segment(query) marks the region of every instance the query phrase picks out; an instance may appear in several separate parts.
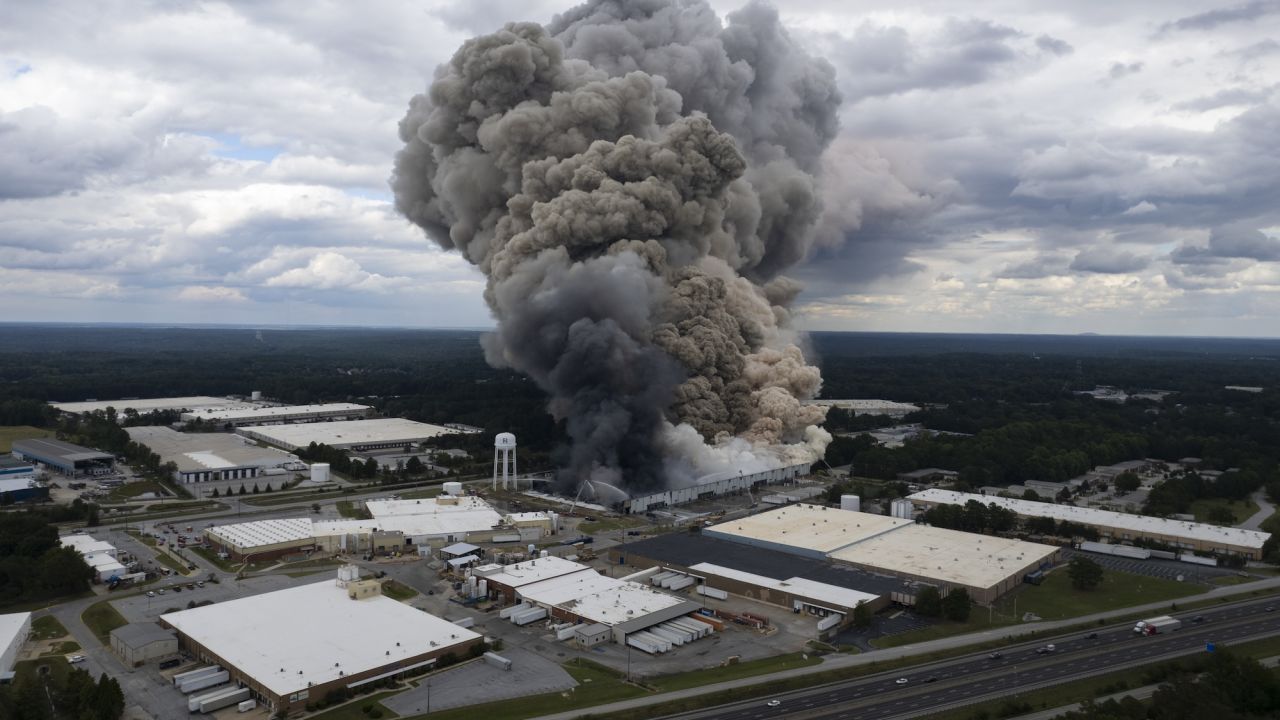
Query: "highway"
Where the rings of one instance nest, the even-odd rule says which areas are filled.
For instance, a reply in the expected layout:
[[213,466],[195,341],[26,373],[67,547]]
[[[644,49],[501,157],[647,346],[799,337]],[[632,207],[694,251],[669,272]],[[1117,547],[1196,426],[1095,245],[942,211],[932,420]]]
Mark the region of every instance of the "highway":
[[[1204,650],[1207,643],[1223,644],[1263,636],[1280,635],[1280,613],[1266,610],[1276,601],[1267,599],[1173,614],[1184,621],[1182,630],[1150,637],[1134,634],[1131,622],[1001,648],[995,660],[985,652],[812,688],[670,717],[682,720],[762,720],[766,718],[787,718],[811,720],[893,720],[932,713],[992,696],[1009,697],[1045,686],[1141,665],[1169,657]],[[1051,643],[1057,648],[1050,654],[1038,654],[1035,650]],[[779,701],[777,706],[767,705],[772,700]],[[1204,622],[1192,621],[1200,615]],[[1097,638],[1085,637],[1096,632]]]

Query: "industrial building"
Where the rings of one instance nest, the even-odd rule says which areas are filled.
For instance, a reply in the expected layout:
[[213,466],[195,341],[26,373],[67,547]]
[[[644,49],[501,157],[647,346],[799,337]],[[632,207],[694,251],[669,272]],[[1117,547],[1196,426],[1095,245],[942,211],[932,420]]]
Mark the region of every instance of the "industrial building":
[[401,532],[381,529],[376,521],[355,519],[346,520],[312,521],[311,525],[316,550],[336,554],[385,554],[398,551],[404,551],[408,546]]
[[1096,529],[1104,540],[1116,543],[1141,539],[1163,543],[1178,548],[1208,553],[1237,554],[1256,560],[1261,559],[1263,545],[1269,537],[1270,533],[1207,524],[1041,502],[932,489],[912,494],[907,498],[920,510],[943,504],[964,506],[970,500],[1011,510],[1021,518],[1044,517],[1059,521],[1069,521]]
[[14,457],[35,463],[38,467],[70,477],[94,476],[111,474],[114,470],[115,459],[113,455],[50,438],[15,440],[12,444],[12,453]]
[[821,399],[808,401],[804,404],[831,408],[834,407],[853,412],[856,415],[883,415],[895,418],[901,418],[908,414],[921,410],[920,406],[912,404],[878,399]]
[[28,461],[13,457],[12,455],[7,454],[5,455],[0,455],[0,480],[31,479],[35,477],[36,473],[36,466],[32,463]]
[[[870,573],[895,577],[908,583],[893,592],[893,598],[906,603],[914,602],[914,583],[938,586],[944,593],[954,587],[964,587],[975,601],[986,605],[1020,583],[1025,574],[1058,561],[1060,549],[1052,546],[917,525],[913,520],[817,506],[796,504],[702,529],[703,536],[795,556],[847,565]],[[720,565],[719,559],[707,558]]]
[[488,596],[501,599],[509,605],[521,604],[545,610],[545,614],[555,621],[608,627],[615,642],[625,644],[629,635],[695,612],[700,608],[700,604],[661,592],[643,584],[608,577],[587,566],[564,559],[548,556],[506,566],[485,564],[474,569],[474,576],[484,579]]
[[236,560],[263,560],[304,553],[315,549],[316,543],[312,528],[312,522],[308,517],[287,519],[263,520],[216,526],[205,530],[204,534],[208,544],[218,552]]
[[338,578],[164,615],[159,622],[176,630],[180,647],[204,663],[222,665],[231,681],[249,688],[252,697],[275,713],[289,714],[342,689],[354,690],[371,683],[427,669],[443,656],[465,657],[482,649],[483,636],[377,593],[378,584],[358,580],[358,569],[348,566],[338,570]]
[[0,614],[0,679],[10,677],[22,646],[31,632],[32,612],[20,612],[20,613]]
[[119,552],[111,543],[94,539],[93,537],[83,534],[74,534],[61,537],[60,542],[62,546],[71,547],[81,554],[83,560],[94,570],[96,582],[109,582],[126,578],[129,573],[125,565],[119,561]]
[[110,633],[110,645],[112,649],[128,667],[138,667],[149,661],[169,658],[178,655],[178,641],[176,635],[154,623],[134,623],[113,629]]
[[512,533],[510,529],[504,529],[504,517],[480,498],[471,496],[443,496],[438,497],[406,500],[373,500],[366,502],[366,507],[373,517],[372,523],[384,531],[402,532],[407,545],[451,544],[458,542],[489,542],[497,535]]
[[107,401],[92,400],[81,402],[51,402],[50,405],[62,412],[76,415],[95,412],[106,412],[108,408],[113,408],[119,416],[123,416],[127,410],[132,410],[140,414],[156,411],[191,411],[205,409],[251,408],[257,406],[240,400],[206,396],[141,399],[126,399]]
[[769,485],[792,482],[810,473],[812,465],[805,463],[750,473],[738,471],[729,471],[703,476],[693,485],[631,498],[622,502],[622,511],[626,513],[642,513],[661,508],[683,504],[736,492],[741,492]]
[[49,500],[49,488],[42,485],[32,478],[0,478],[0,505],[8,505],[20,502],[40,502]]
[[433,438],[459,432],[450,428],[398,418],[373,419],[278,425],[256,425],[237,428],[238,434],[292,451],[309,446],[312,442],[346,450],[363,451],[403,447],[419,444]]
[[369,417],[374,412],[371,406],[349,403],[330,403],[324,404],[241,408],[206,408],[180,414],[183,422],[200,420],[222,426],[266,425],[354,420]]
[[285,475],[285,466],[301,466],[299,459],[294,455],[272,448],[263,448],[240,436],[227,433],[181,433],[167,427],[139,426],[125,428],[132,440],[147,447],[160,456],[162,463],[172,462],[178,467],[174,472],[174,480],[183,484],[254,479],[270,474]]

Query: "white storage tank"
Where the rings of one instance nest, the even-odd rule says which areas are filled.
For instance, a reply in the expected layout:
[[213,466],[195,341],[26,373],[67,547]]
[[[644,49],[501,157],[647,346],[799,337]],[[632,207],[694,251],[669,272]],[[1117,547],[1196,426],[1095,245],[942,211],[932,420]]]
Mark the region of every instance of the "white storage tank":
[[330,481],[330,465],[327,463],[315,463],[310,466],[310,481],[317,484],[322,483],[326,483]]
[[442,487],[444,494],[452,496],[459,497],[463,495],[463,487],[461,482],[454,481],[444,482],[443,487]]
[[842,494],[840,501],[840,509],[850,511],[860,512],[860,496],[849,494]]
[[262,400],[262,395],[261,391],[251,391],[251,400],[256,402]]

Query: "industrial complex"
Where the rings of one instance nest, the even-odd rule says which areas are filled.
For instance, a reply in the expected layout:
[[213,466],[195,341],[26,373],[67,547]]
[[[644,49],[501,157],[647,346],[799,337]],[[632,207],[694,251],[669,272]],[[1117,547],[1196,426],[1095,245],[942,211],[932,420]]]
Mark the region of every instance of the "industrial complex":
[[368,417],[373,413],[373,407],[352,403],[330,403],[326,404],[237,408],[206,408],[182,413],[181,420],[185,422],[200,420],[222,426],[264,425],[353,420]]
[[355,689],[381,680],[425,670],[447,654],[459,659],[483,648],[481,635],[381,595],[377,581],[361,581],[356,567],[340,568],[337,578],[161,616],[161,624],[176,631],[179,646],[202,662],[221,666],[231,682],[249,689],[248,696],[276,712],[289,713],[341,689]]
[[0,614],[0,680],[7,680],[12,678],[12,671],[18,656],[18,652],[30,633],[32,616],[31,612],[19,612],[21,613]]
[[12,444],[12,453],[15,458],[25,460],[35,464],[38,468],[69,477],[93,476],[110,474],[114,470],[115,456],[52,438],[30,439],[14,440]]
[[339,449],[361,451],[403,447],[421,443],[436,437],[461,432],[455,429],[397,418],[373,419],[277,425],[256,425],[237,428],[236,432],[244,436],[292,451],[309,446],[313,442]]
[[1103,539],[1116,543],[1138,540],[1154,541],[1179,548],[1201,552],[1242,555],[1251,559],[1261,559],[1263,545],[1270,535],[1266,532],[1088,508],[935,489],[928,489],[909,496],[908,500],[922,510],[941,504],[962,505],[974,501],[1007,509],[1022,518],[1043,517],[1072,522],[1096,529]]
[[285,467],[304,467],[295,455],[271,448],[263,448],[240,436],[228,433],[181,433],[167,427],[137,426],[125,428],[131,439],[159,455],[162,463],[172,462],[176,467],[173,479],[184,484],[230,480],[254,479],[267,474],[269,470],[276,470],[283,475]]
[[627,513],[642,513],[657,509],[747,490],[773,484],[791,482],[810,473],[811,465],[804,463],[745,474],[739,471],[728,471],[702,477],[692,486],[666,490],[642,496],[633,497],[622,502],[622,510]]
[[110,408],[120,415],[130,410],[142,414],[155,411],[190,411],[208,409],[247,408],[256,407],[254,404],[240,400],[222,397],[199,396],[183,397],[140,399],[136,398],[106,401],[89,400],[81,402],[51,402],[50,405],[62,412],[75,415],[96,412],[105,412]]

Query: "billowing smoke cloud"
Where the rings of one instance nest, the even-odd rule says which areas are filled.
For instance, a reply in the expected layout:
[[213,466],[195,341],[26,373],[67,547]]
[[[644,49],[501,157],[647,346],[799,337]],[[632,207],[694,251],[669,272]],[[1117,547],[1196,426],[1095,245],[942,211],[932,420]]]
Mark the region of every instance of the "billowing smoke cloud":
[[838,95],[831,66],[809,56],[785,33],[774,9],[755,3],[721,21],[707,5],[686,0],[600,0],[558,16],[548,27],[522,22],[465,43],[437,74],[427,93],[414,98],[399,130],[406,147],[398,154],[392,183],[398,209],[444,248],[457,249],[488,276],[486,299],[499,323],[484,345],[489,362],[526,372],[550,394],[549,412],[564,420],[572,442],[561,478],[571,486],[587,479],[633,493],[689,483],[701,473],[731,469],[754,470],[818,457],[830,437],[818,427],[825,411],[802,403],[820,390],[819,371],[807,363],[788,324],[788,306],[799,288],[780,274],[805,256],[824,212],[817,179],[824,150],[837,131]]

